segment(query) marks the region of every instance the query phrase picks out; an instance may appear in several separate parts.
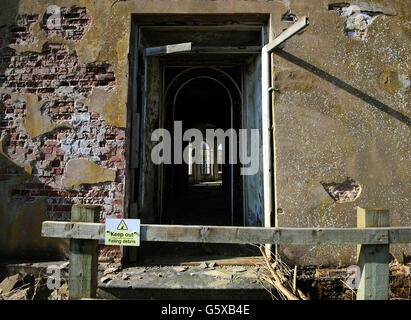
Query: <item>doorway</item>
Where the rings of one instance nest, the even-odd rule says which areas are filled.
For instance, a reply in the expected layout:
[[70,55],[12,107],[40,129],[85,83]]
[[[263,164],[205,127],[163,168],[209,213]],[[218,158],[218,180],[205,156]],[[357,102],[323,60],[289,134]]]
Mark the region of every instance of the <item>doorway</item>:
[[[183,141],[182,150],[188,149],[188,153],[200,152],[201,162],[164,165],[162,182],[165,192],[163,199],[162,221],[171,224],[214,225],[243,225],[242,190],[242,182],[239,163],[233,164],[228,162],[230,143],[235,138],[228,135],[224,141],[208,140],[207,131],[220,129],[226,132],[231,128],[237,131],[241,127],[242,97],[241,89],[242,69],[238,67],[224,67],[226,68],[198,66],[177,67],[165,66],[164,71],[165,84],[163,116],[165,128],[172,132],[175,121],[182,121],[182,133],[193,128],[201,132],[202,140],[201,150],[193,150],[192,143],[188,141]],[[238,83],[233,79],[238,77]]]
[[[132,83],[131,109],[129,195],[129,218],[140,218],[141,223],[199,225],[243,226],[268,226],[264,211],[264,188],[262,127],[263,123],[262,100],[262,59],[261,48],[268,40],[268,15],[232,15],[176,15],[155,17],[145,16],[135,18],[131,40],[134,45],[132,52],[134,59],[132,71],[136,80]],[[150,155],[157,142],[152,142],[152,132],[160,127],[169,130],[173,143],[175,136],[174,125],[176,121],[182,123],[182,132],[194,128],[202,132],[201,163],[186,163],[154,164]],[[250,175],[241,175],[242,163],[218,163],[219,157],[227,159],[230,151],[228,146],[229,136],[224,140],[227,147],[207,140],[205,132],[209,129],[221,129],[225,131],[231,128],[237,131],[241,129],[259,129],[259,161],[257,173]],[[245,246],[229,245],[215,245],[211,251],[200,244],[148,243],[141,248],[142,255],[150,255],[150,251],[156,251],[158,255],[180,255],[180,249],[193,255],[208,256],[211,252],[235,256],[249,255],[250,250],[245,250]],[[190,148],[190,141],[183,141],[182,150]],[[250,153],[249,144],[245,152]]]

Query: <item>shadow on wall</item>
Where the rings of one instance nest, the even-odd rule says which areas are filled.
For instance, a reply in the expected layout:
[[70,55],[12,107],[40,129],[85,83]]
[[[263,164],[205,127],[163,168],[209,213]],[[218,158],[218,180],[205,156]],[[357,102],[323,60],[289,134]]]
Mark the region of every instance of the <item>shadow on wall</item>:
[[7,67],[7,64],[3,57],[7,52],[13,50],[7,46],[15,41],[10,37],[10,30],[17,27],[16,22],[18,18],[19,0],[2,0],[2,3],[0,15],[0,87],[6,79],[5,74],[4,74]]
[[[46,198],[29,202],[22,201],[13,197],[13,190],[16,186],[27,182],[31,175],[31,167],[11,160],[3,150],[3,144],[7,134],[2,127],[0,145],[0,169],[1,173],[0,186],[0,260],[11,259],[17,260],[28,259],[64,259],[68,250],[68,241],[57,239],[47,239],[41,237],[41,222],[47,219],[47,202]],[[21,41],[30,41],[32,24],[39,19],[37,15],[18,16],[19,0],[2,0],[0,16],[0,87],[6,79],[5,71],[8,66],[6,57],[15,51],[8,46],[12,44],[17,44]],[[0,122],[7,121],[2,111]],[[0,108],[5,109],[3,103]]]
[[380,101],[358,89],[345,82],[326,72],[303,60],[283,50],[279,49],[279,50],[274,51],[275,54],[297,65],[342,89],[354,96],[362,100],[372,106],[390,115],[396,119],[402,122],[408,126],[411,126],[411,118],[388,106]]
[[[0,259],[10,259],[19,260],[34,259],[38,260],[47,259],[67,259],[69,241],[60,239],[49,239],[41,237],[41,226],[43,221],[48,220],[47,213],[49,205],[49,197],[50,193],[57,193],[56,191],[47,189],[48,187],[32,175],[32,169],[30,165],[24,165],[9,158],[3,150],[3,137],[0,141],[0,175],[1,179],[0,196],[0,244]],[[59,202],[65,202],[68,200],[62,197]],[[19,190],[20,186],[24,186],[23,190]],[[56,201],[55,197],[52,201]]]
[[[87,145],[79,147],[79,141],[90,141],[88,137],[95,139],[96,132],[91,134],[80,132],[80,128],[85,128],[90,124],[89,120],[76,122],[77,116],[86,114],[66,109],[66,103],[63,103],[64,114],[71,117],[70,126],[57,126],[48,132],[32,137],[27,132],[20,124],[27,120],[27,104],[19,99],[15,100],[8,94],[0,94],[0,127],[1,131],[0,148],[0,180],[2,184],[0,191],[0,240],[8,244],[0,249],[0,255],[15,258],[42,257],[50,259],[61,255],[68,243],[57,239],[51,241],[40,237],[41,222],[45,220],[69,220],[73,203],[97,204],[102,206],[102,213],[115,215],[118,219],[122,208],[122,190],[123,172],[118,168],[123,160],[121,152],[125,134],[118,128],[108,126],[98,127],[99,120],[92,123],[105,132],[100,141],[94,141],[93,154],[99,154],[101,162],[107,159],[105,167],[81,156],[80,148],[87,149]],[[117,251],[106,252],[108,256],[117,255]],[[87,111],[83,104],[76,106],[82,110]],[[71,142],[77,142],[76,150],[72,147]],[[61,115],[57,109],[53,114]],[[61,142],[68,142],[68,150],[66,145]],[[48,106],[50,110],[55,109]]]

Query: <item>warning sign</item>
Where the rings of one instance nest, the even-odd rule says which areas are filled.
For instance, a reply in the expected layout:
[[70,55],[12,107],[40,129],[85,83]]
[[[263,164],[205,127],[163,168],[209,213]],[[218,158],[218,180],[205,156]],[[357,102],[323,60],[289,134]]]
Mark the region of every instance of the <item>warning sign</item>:
[[123,218],[117,228],[117,230],[128,230],[128,228],[124,221],[124,220]]
[[110,245],[133,246],[140,246],[140,219],[106,219],[105,245]]

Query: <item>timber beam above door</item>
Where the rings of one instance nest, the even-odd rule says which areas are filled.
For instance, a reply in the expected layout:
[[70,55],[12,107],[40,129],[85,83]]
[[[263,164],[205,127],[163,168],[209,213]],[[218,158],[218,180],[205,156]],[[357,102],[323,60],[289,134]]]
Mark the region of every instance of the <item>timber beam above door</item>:
[[[146,48],[145,51],[146,56],[159,56],[180,53],[221,53],[225,54],[246,53],[261,53],[261,46],[193,46],[191,42],[187,42],[183,43]],[[309,18],[303,15],[300,19],[265,46],[267,53],[271,53],[274,49],[293,36],[304,29],[309,25]]]
[[159,56],[171,54],[182,53],[210,53],[233,54],[240,54],[244,53],[248,54],[252,53],[257,54],[261,52],[261,46],[192,46],[191,42],[177,44],[146,48],[145,51],[146,56]]

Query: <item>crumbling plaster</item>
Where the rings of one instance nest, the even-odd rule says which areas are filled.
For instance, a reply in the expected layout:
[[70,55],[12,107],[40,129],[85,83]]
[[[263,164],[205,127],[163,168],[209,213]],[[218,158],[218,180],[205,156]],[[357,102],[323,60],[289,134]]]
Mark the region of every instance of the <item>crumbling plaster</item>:
[[[119,6],[111,7],[110,1],[13,1],[4,2],[5,11],[0,19],[6,23],[12,24],[16,14],[23,14],[34,12],[43,15],[49,6],[54,5],[61,7],[71,7],[75,5],[88,8],[91,17],[99,17],[93,20],[88,30],[80,41],[65,40],[58,34],[47,35],[41,28],[40,22],[34,24],[33,29],[34,43],[26,45],[9,45],[18,52],[41,52],[44,44],[48,42],[64,44],[70,52],[75,52],[83,64],[92,63],[100,64],[106,62],[113,66],[113,70],[119,83],[117,88],[102,97],[99,90],[92,94],[89,103],[91,110],[101,114],[107,122],[115,126],[126,127],[126,102],[128,82],[127,80],[128,62],[127,58],[128,54],[130,23],[131,18],[126,9]],[[7,11],[15,8],[17,2],[17,11],[13,14]]]
[[[280,209],[276,220],[279,226],[354,227],[356,219],[355,206],[381,206],[390,209],[392,226],[411,225],[410,204],[410,127],[406,122],[410,115],[410,62],[409,37],[410,1],[390,0],[346,1],[365,10],[384,12],[368,26],[366,35],[362,40],[347,36],[344,31],[345,18],[327,9],[333,1],[207,0],[146,0],[111,1],[89,0],[78,1],[68,0],[2,0],[0,15],[0,24],[14,24],[17,14],[43,14],[49,5],[86,7],[92,17],[92,24],[80,41],[63,40],[59,35],[46,36],[39,23],[33,25],[34,42],[24,45],[9,45],[18,52],[40,52],[46,42],[61,43],[77,55],[82,63],[107,63],[112,66],[116,79],[116,87],[110,91],[94,87],[91,97],[82,101],[90,111],[98,114],[111,126],[125,129],[127,117],[128,71],[128,55],[132,13],[143,13],[272,13],[271,38],[290,25],[280,21],[287,9],[297,16],[307,15],[310,19],[310,26],[301,36],[297,35],[284,45],[283,53],[272,55],[275,93],[273,101],[276,143],[276,205]],[[280,249],[295,263],[330,264],[348,264],[354,262],[355,248],[347,246],[335,248],[316,246],[308,248],[288,246]],[[320,183],[340,183],[350,176],[361,184],[361,195],[353,202],[337,203],[328,196]],[[22,95],[27,101],[28,118],[22,122],[24,127],[32,136],[41,135],[54,128],[49,116],[39,113],[38,102]],[[2,194],[3,206],[10,205],[1,211],[1,219],[10,219],[18,213],[29,219],[31,205],[36,207],[39,213],[44,204],[32,203],[24,210],[15,202],[11,201],[7,192]],[[394,254],[411,247],[404,245],[391,246]]]
[[62,181],[63,186],[69,189],[77,188],[84,183],[89,184],[93,184],[110,181],[115,181],[115,170],[103,168],[86,159],[71,159],[67,164],[65,168],[65,172]]

